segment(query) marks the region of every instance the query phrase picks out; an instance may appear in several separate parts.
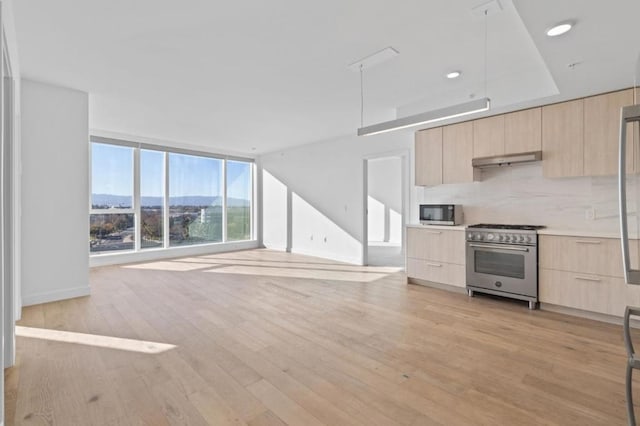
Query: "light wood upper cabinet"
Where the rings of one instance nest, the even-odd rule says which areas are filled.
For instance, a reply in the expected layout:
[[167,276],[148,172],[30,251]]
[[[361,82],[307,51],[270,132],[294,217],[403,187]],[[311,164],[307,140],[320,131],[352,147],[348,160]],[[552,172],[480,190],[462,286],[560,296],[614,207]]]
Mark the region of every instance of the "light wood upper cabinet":
[[[606,175],[617,175],[617,166],[620,108],[634,103],[634,88],[620,91],[514,112],[417,132],[415,142],[416,185],[437,185],[443,183],[465,183],[477,180],[480,172],[471,166],[471,159],[543,150],[543,175],[548,178]],[[634,123],[633,128],[628,128],[627,153],[627,172],[640,174],[640,150],[636,146],[639,133],[638,123]],[[640,101],[640,89],[635,89],[636,97]]]
[[473,126],[472,122],[465,122],[447,126],[445,126],[443,130],[442,156],[443,160],[443,183],[460,183],[473,182],[477,176],[477,171],[472,167],[473,149]]
[[504,134],[505,146],[505,153],[510,154],[537,151],[542,150],[542,112],[541,108],[535,108],[531,109],[504,114],[504,124],[505,130]]
[[542,107],[542,135],[543,157],[543,176],[548,177],[558,177],[583,176],[584,170],[584,98],[572,101]]
[[[587,98],[584,101],[584,174],[588,176],[603,175],[616,175],[618,171],[618,150],[620,111],[621,107],[633,104],[633,89],[610,93]],[[629,130],[627,141],[627,171],[632,173],[634,169],[633,135]]]
[[505,115],[498,115],[473,121],[473,158],[478,158],[503,155],[505,151]]
[[443,135],[442,127],[415,132],[415,184],[418,186],[423,186],[438,185],[443,183],[442,168],[442,133]]

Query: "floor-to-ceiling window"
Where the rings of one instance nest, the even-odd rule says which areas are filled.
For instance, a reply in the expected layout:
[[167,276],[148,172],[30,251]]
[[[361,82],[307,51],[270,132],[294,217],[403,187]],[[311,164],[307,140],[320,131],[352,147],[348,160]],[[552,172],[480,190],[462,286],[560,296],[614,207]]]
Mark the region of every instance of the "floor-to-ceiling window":
[[169,153],[169,189],[170,211],[169,223],[170,231],[169,238],[170,246],[176,246],[198,244],[223,241],[223,204],[224,200],[222,188],[224,160],[183,154]]
[[90,253],[94,254],[159,249],[236,241],[252,240],[253,172],[253,160],[229,159],[204,153],[197,153],[91,137],[91,176]]
[[141,249],[156,248],[160,248],[164,247],[165,176],[165,163],[166,153],[161,151],[140,149],[140,221]]
[[227,161],[226,172],[226,191],[227,201],[226,205],[227,219],[227,240],[231,241],[248,240],[251,234],[252,208],[251,200],[252,186],[252,169],[251,164],[239,161]]
[[134,192],[134,148],[130,147],[97,143],[93,143],[91,147],[91,185],[90,244],[90,251],[93,253],[111,251],[133,250],[135,241]]

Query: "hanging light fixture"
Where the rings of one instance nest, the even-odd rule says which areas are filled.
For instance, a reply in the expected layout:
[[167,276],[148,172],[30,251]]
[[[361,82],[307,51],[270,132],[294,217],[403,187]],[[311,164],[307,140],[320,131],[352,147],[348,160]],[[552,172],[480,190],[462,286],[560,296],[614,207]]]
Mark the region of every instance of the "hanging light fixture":
[[359,128],[357,132],[359,136],[373,135],[402,129],[426,124],[463,116],[489,110],[490,108],[490,99],[486,97],[472,101],[444,108],[430,111],[381,123]]
[[[484,97],[472,101],[422,113],[372,125],[366,126],[363,125],[364,98],[363,83],[363,67],[361,63],[359,68],[361,88],[361,126],[357,131],[357,136],[368,136],[427,124],[486,111],[490,109],[491,104],[490,100],[487,96],[487,18],[488,14],[501,10],[500,3],[494,0],[486,4],[475,9],[474,13],[482,13],[484,19]],[[354,68],[358,63],[350,65]]]

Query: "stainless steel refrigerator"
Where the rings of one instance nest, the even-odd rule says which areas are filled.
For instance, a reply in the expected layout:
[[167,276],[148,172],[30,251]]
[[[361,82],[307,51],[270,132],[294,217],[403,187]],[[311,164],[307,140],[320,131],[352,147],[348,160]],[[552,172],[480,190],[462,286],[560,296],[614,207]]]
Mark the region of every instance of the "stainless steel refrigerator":
[[[630,239],[640,239],[640,173],[631,173],[626,169],[627,157],[634,156],[634,163],[638,166],[640,157],[640,89],[640,55],[636,64],[634,83],[634,105],[622,107],[620,117],[619,158],[618,173],[620,225],[624,275],[627,285],[640,285],[640,252],[630,251]],[[635,354],[634,348],[630,331],[630,316],[640,316],[640,307],[627,306],[624,321],[624,336],[628,359],[626,370],[626,396],[628,420],[629,425],[636,425],[633,405],[632,382],[632,375],[633,369],[640,369],[640,355]]]

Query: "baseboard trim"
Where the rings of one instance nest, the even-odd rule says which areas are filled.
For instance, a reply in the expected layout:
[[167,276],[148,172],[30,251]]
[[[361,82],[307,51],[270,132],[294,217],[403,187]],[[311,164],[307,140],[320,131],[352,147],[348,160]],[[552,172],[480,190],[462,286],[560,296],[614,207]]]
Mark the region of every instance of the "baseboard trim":
[[68,289],[51,291],[32,295],[27,295],[22,298],[23,306],[27,306],[51,302],[85,296],[90,296],[90,286],[82,286]]
[[272,245],[263,245],[262,249],[263,248],[267,248],[266,249],[277,251],[284,252],[288,251],[286,246]]
[[[598,321],[618,325],[622,325],[624,318],[613,315],[605,314],[589,311],[546,303],[540,303],[540,309],[552,312]],[[640,326],[640,321],[631,319],[632,326],[636,327]]]
[[348,257],[332,256],[330,253],[316,252],[309,250],[303,250],[292,248],[291,253],[331,260],[356,265],[362,265],[362,257]]
[[407,284],[412,284],[424,286],[452,292],[462,294],[467,294],[466,288],[462,287],[455,286],[447,284],[433,282],[420,279],[416,278],[408,277],[407,280]]
[[89,256],[89,266],[92,268],[96,267],[127,264],[191,256],[196,256],[259,248],[258,242],[255,240],[243,241],[178,247],[174,247],[165,249],[155,249],[145,250],[138,252],[114,253],[108,253],[93,255]]

